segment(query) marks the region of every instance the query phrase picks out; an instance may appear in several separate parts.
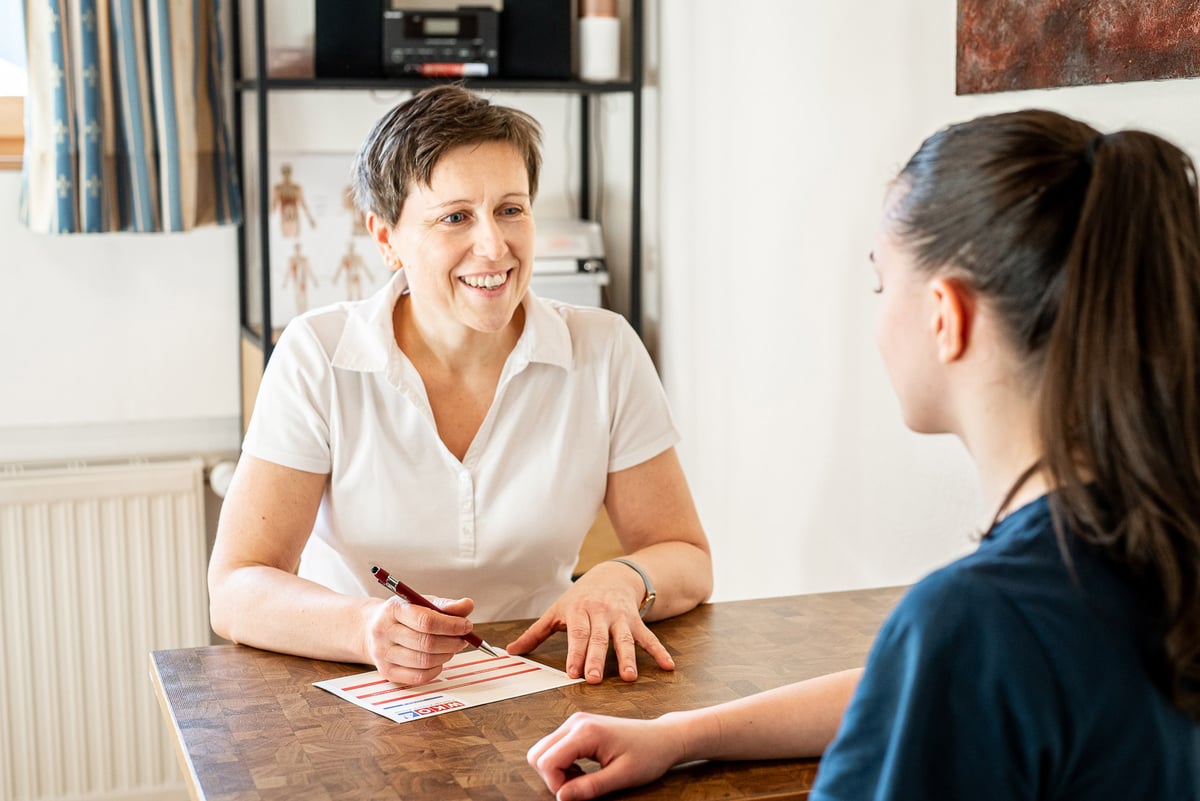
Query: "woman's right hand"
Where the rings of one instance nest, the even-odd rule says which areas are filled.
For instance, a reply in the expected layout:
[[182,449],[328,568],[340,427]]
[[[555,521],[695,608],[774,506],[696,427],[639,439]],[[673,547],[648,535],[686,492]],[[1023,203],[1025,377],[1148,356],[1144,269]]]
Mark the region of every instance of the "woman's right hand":
[[[665,715],[654,720],[636,720],[576,712],[556,730],[539,741],[527,752],[527,759],[559,801],[584,801],[621,789],[645,784],[660,777],[670,768],[686,759],[685,721],[679,713]],[[600,769],[584,773],[575,762],[585,758],[600,762]]]
[[403,685],[417,685],[429,682],[440,673],[445,663],[468,645],[462,638],[472,630],[472,623],[466,618],[474,610],[474,602],[468,598],[454,600],[428,596],[442,611],[438,612],[409,602],[397,596],[373,607],[367,621],[365,651],[382,676],[392,682]]

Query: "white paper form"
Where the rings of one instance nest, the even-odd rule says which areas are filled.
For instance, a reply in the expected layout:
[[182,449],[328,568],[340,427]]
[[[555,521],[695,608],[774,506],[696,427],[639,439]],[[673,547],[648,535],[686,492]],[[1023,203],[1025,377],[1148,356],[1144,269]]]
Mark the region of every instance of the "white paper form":
[[410,686],[396,684],[385,679],[376,671],[316,682],[312,684],[356,705],[397,722],[406,722],[581,682],[582,678],[572,679],[563,672],[518,656],[504,654],[494,657],[476,649],[458,653],[447,663],[437,678],[427,684]]

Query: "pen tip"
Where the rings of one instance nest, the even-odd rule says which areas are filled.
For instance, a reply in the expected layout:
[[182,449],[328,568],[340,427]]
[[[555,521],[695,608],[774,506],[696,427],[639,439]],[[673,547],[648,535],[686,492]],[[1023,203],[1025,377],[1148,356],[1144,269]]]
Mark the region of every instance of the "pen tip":
[[372,574],[377,574],[380,568],[377,566],[372,566],[371,569]]

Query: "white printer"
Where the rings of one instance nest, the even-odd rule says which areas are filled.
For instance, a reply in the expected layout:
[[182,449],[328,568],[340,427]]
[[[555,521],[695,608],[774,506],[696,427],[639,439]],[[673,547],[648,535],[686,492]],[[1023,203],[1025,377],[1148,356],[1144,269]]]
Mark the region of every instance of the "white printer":
[[608,283],[608,274],[605,263],[603,237],[599,223],[588,220],[561,218],[538,218],[536,222],[535,255],[531,285],[534,292],[540,296],[577,305],[603,306],[602,290]]

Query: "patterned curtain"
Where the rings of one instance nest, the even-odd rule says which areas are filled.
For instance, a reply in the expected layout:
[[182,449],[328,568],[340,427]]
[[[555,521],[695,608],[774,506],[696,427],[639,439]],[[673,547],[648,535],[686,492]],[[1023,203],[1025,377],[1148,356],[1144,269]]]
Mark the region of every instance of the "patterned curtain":
[[25,145],[20,218],[32,231],[48,233],[97,232],[175,232],[210,224],[235,224],[241,222],[241,205],[230,128],[228,52],[222,36],[220,0],[24,0],[28,74]]

